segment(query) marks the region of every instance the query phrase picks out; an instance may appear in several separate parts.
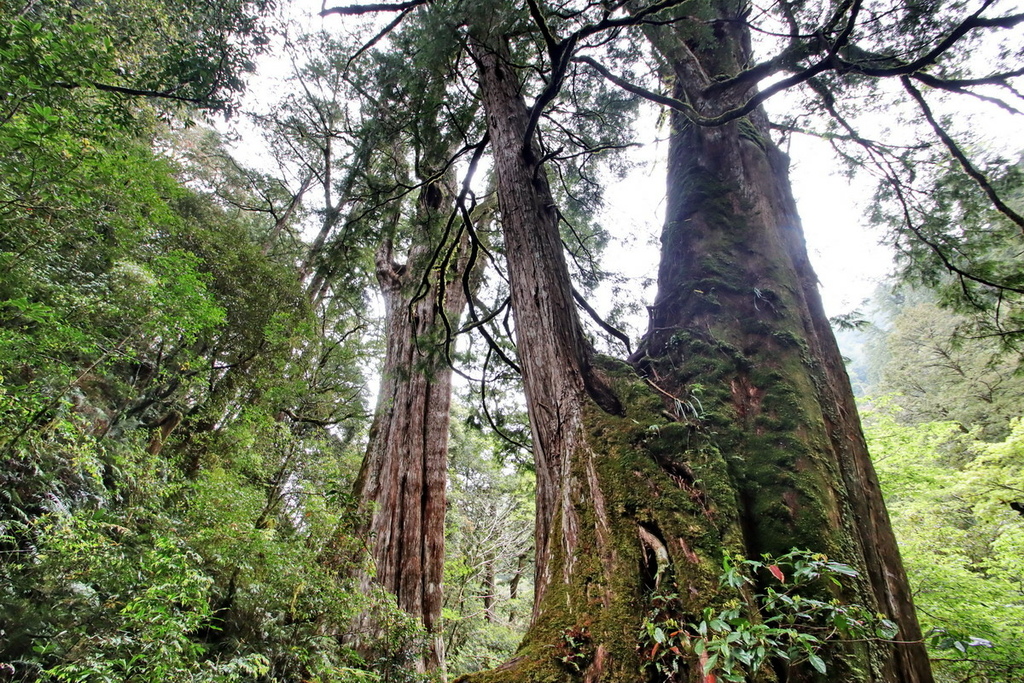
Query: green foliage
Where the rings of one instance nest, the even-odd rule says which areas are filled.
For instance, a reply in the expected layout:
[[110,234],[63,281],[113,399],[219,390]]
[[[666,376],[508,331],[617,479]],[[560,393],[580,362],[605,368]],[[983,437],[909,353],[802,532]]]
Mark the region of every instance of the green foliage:
[[[99,88],[54,86],[53,79],[94,80],[109,74],[115,59],[138,86],[155,87],[159,71],[181,67],[178,49],[210,28],[227,41],[231,37],[207,17],[166,14],[151,17],[165,32],[195,19],[207,28],[179,33],[159,51],[129,32],[142,15],[95,12],[92,24],[59,10],[34,4],[40,13],[0,28],[0,68],[13,84],[0,104],[0,426],[0,659],[22,681],[297,681],[400,680],[368,671],[383,664],[400,671],[417,631],[386,595],[358,590],[350,577],[365,560],[351,499],[338,492],[350,489],[360,449],[354,446],[364,427],[361,298],[325,305],[314,315],[290,256],[264,249],[265,219],[226,210],[221,202],[181,183],[178,166],[153,150],[154,125],[145,110]],[[381,661],[366,661],[351,628],[363,611],[378,611],[384,630],[364,637]],[[239,4],[207,7],[208,11],[236,11]],[[122,31],[109,39],[100,36],[116,23]]]
[[1004,442],[980,443],[954,423],[905,424],[898,419],[898,407],[891,402],[875,401],[865,420],[867,436],[902,553],[938,680],[951,683],[982,676],[991,681],[1019,682],[1024,663],[1020,656],[1019,635],[1024,627],[1024,592],[1020,591],[1024,574],[1024,518],[1010,505],[1024,502],[1022,474],[1024,432],[1018,419]]
[[[962,171],[959,163],[949,157],[915,164],[914,188],[896,188],[887,184],[879,185],[873,221],[889,228],[897,245],[901,280],[915,286],[923,286],[935,292],[941,305],[960,313],[974,330],[999,340],[1005,347],[1019,349],[1024,310],[1020,304],[1024,274],[1019,261],[1022,244],[1021,227],[994,208],[987,193]],[[990,188],[1001,196],[1011,211],[1021,212],[1024,205],[1024,161],[988,156],[978,170],[986,177]]]
[[[177,539],[154,530],[148,538],[139,538],[131,529],[103,519],[104,515],[85,512],[67,518],[53,517],[40,520],[36,539],[43,551],[37,557],[37,563],[26,572],[36,589],[67,611],[59,632],[34,635],[35,651],[40,661],[60,662],[43,673],[57,681],[93,681],[191,679],[189,671],[196,666],[200,648],[187,637],[211,615],[206,595],[210,580],[198,569],[198,557],[181,546]],[[40,619],[48,621],[59,615],[51,612]]]
[[529,621],[532,609],[532,590],[533,476],[499,463],[496,437],[483,433],[465,420],[466,409],[456,404],[451,428],[449,509],[446,520],[444,631],[448,672],[455,675],[492,668],[510,657],[516,650]]
[[231,110],[234,97],[244,88],[244,75],[254,70],[253,59],[266,47],[270,33],[266,19],[274,4],[269,0],[232,0],[224,3],[205,0],[132,0],[98,3],[54,0],[17,6],[6,0],[0,7],[4,28],[0,35],[0,81],[13,85],[0,105],[3,124],[9,124],[16,113],[28,114],[31,126],[48,128],[65,114],[86,108],[101,116],[94,124],[115,129],[135,118],[131,103],[144,95],[166,104],[184,103],[212,109]]
[[832,561],[823,555],[795,550],[778,557],[765,556],[760,560],[724,557],[721,584],[745,596],[750,594],[756,607],[752,614],[747,598],[730,600],[720,612],[707,607],[700,622],[686,622],[682,615],[680,598],[676,593],[657,587],[650,599],[650,607],[639,634],[645,669],[655,680],[688,681],[690,661],[698,659],[703,677],[739,683],[758,677],[771,662],[780,662],[787,669],[806,663],[823,675],[828,671],[826,662],[843,655],[837,644],[893,639],[896,635],[896,626],[882,615],[874,614],[862,605],[845,603],[838,597],[825,598],[828,594],[841,593],[842,581],[856,579],[857,573],[847,565]]
[[1006,351],[997,339],[975,336],[969,319],[941,308],[927,291],[901,289],[889,294],[879,293],[876,297],[879,317],[885,318],[871,332],[867,349],[873,383],[868,390],[871,395],[892,394],[890,400],[899,405],[898,419],[910,423],[957,421],[964,429],[980,428],[982,438],[993,440],[1005,437],[1009,422],[1021,410],[1020,397],[1024,392],[1024,376],[1017,372],[1021,356]]

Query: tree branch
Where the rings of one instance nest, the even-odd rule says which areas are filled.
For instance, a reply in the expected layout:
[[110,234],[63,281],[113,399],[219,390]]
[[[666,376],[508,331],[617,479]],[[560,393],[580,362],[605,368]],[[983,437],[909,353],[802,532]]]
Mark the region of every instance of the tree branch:
[[168,91],[155,91],[117,86],[94,82],[90,82],[86,84],[62,82],[54,82],[53,86],[71,90],[83,87],[92,87],[100,91],[109,92],[133,96],[167,99],[196,105],[213,104],[207,100],[200,98],[180,96]]
[[337,6],[329,8],[326,7],[326,2],[323,3],[319,16],[324,17],[332,14],[345,15],[359,15],[382,12],[402,12],[428,3],[431,0],[407,0],[409,1],[396,4],[381,3],[362,5],[355,5]]
[[922,93],[914,86],[909,77],[904,76],[900,78],[906,90],[918,104],[923,114],[935,133],[946,147],[949,152],[959,163],[966,174],[973,179],[984,192],[996,209],[1024,231],[1024,217],[1005,204],[982,172],[973,166],[968,158],[955,142],[936,120]]
[[1024,113],[1001,99],[972,91],[966,88],[971,86],[982,85],[1006,85],[1006,79],[1017,76],[1024,75],[1024,68],[1018,71],[995,75],[986,78],[972,79],[942,79],[923,72],[912,73],[911,77],[933,88],[970,96],[995,105],[1012,114],[1020,115]]
[[977,28],[1012,28],[1024,22],[1024,14],[1009,15],[1004,17],[990,18],[982,18],[978,15],[991,4],[992,0],[987,0],[980,9],[962,22],[955,28],[927,54],[911,62],[890,68],[875,68],[867,67],[860,63],[847,61],[840,58],[839,62],[848,70],[875,77],[899,76],[911,74],[933,64],[947,51],[969,32]]
[[588,65],[609,81],[626,91],[665,106],[682,111],[690,110],[696,112],[689,104],[674,98],[654,92],[625,80],[613,74],[605,67],[592,58],[587,56],[574,58],[574,62]]
[[572,292],[573,297],[579,306],[583,308],[597,324],[609,334],[615,337],[624,343],[628,355],[632,355],[631,341],[629,336],[603,319],[590,305],[574,286]]
[[532,108],[524,137],[524,146],[528,148],[544,109],[559,93],[569,64],[573,61],[573,54],[579,41],[590,36],[612,29],[641,24],[646,17],[682,4],[688,0],[662,0],[623,17],[612,19],[610,11],[606,11],[604,18],[596,23],[581,28],[559,42],[551,31],[536,0],[527,0],[530,14],[542,35],[548,50],[551,67],[550,79],[544,89],[537,98]]
[[346,63],[346,70],[351,66],[352,62],[356,60],[361,54],[370,49],[397,27],[404,19],[415,7],[411,7],[403,10],[400,14],[373,37],[364,44],[353,54],[349,58]]

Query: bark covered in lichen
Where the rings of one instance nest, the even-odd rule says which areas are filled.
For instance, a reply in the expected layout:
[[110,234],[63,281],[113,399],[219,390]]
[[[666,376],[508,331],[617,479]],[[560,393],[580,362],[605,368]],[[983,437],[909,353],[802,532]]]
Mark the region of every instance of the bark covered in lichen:
[[[742,551],[741,538],[725,464],[719,452],[699,436],[692,425],[665,419],[662,399],[625,364],[605,360],[605,372],[626,410],[623,415],[610,415],[591,402],[584,402],[579,447],[569,456],[560,491],[572,511],[556,508],[552,517],[550,564],[550,580],[534,621],[516,657],[498,669],[469,679],[476,681],[644,681],[639,639],[655,579],[678,586],[682,608],[697,616],[706,606],[720,606],[726,598],[717,585],[722,553]],[[565,528],[566,519],[575,525],[571,531]],[[575,542],[570,551],[566,543],[570,536]],[[715,499],[726,499],[723,507]]]
[[[901,563],[861,432],[845,369],[823,312],[786,179],[785,157],[767,140],[767,127],[755,116],[742,122],[711,129],[698,128],[677,116],[672,142],[668,216],[664,233],[659,295],[651,309],[651,329],[637,363],[664,391],[688,402],[697,397],[706,411],[695,420],[703,434],[722,455],[735,493],[745,552],[749,557],[801,548],[823,553],[858,568],[861,582],[842,597],[886,613],[900,625],[900,640],[919,641],[920,636]],[[922,646],[874,643],[830,664],[846,680],[883,681],[930,681]],[[815,680],[810,669],[788,680]]]

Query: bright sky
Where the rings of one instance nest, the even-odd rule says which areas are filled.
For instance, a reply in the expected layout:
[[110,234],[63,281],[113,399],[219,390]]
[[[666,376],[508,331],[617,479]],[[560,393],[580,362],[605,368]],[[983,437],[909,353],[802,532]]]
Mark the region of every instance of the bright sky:
[[[885,242],[884,229],[870,225],[867,218],[876,181],[864,171],[852,179],[843,175],[828,143],[808,136],[794,135],[787,149],[791,159],[790,177],[813,266],[819,278],[826,313],[831,317],[858,309],[894,268],[893,251]],[[638,279],[656,276],[657,245],[664,213],[664,170],[649,163],[608,190],[605,226],[626,243],[618,249],[609,249],[606,266]],[[979,148],[1012,158],[1024,152],[1024,130],[1019,117],[961,96],[943,102],[926,92],[930,104],[938,115],[949,115],[978,137]],[[870,138],[890,141],[899,131],[894,112],[886,116],[865,114],[857,122]],[[646,132],[645,149],[636,156],[645,159],[664,158],[668,143],[657,139],[665,131],[658,131],[651,116]],[[780,111],[786,104],[780,96],[768,101],[769,111]],[[645,293],[645,303],[650,303],[654,295],[653,287]],[[896,132],[887,128],[895,122]]]
[[[870,227],[864,218],[873,188],[868,178],[850,180],[833,172],[832,151],[824,142],[797,136],[789,149],[792,160],[791,179],[806,237],[811,260],[818,275],[827,314],[831,316],[851,311],[872,293],[876,285],[892,268],[891,251],[880,244],[881,232]],[[609,248],[605,266],[636,279],[638,288],[642,279],[656,276],[659,238],[663,219],[665,183],[663,166],[648,162],[639,167],[628,177],[609,187],[603,225],[625,243]],[[652,120],[644,150],[637,153],[638,158],[661,159],[667,152],[667,141],[658,141]],[[652,287],[645,291],[644,301],[650,304],[655,292]]]
[[[872,229],[865,218],[873,188],[871,179],[864,177],[851,181],[835,172],[836,166],[827,143],[795,135],[788,150],[792,160],[791,178],[807,241],[809,253],[819,278],[826,311],[830,316],[850,311],[871,295],[877,283],[892,270],[892,251],[879,243],[883,236],[879,229]],[[664,171],[657,164],[647,163],[609,189],[603,224],[621,242],[609,248],[605,266],[637,279],[632,289],[642,291],[641,280],[656,276],[657,247],[664,207]],[[1008,116],[985,112],[979,125],[989,129],[988,137],[993,144],[1016,149],[1024,148],[1024,140],[1020,140],[1019,123]],[[286,59],[265,59],[251,87],[257,101],[273,98],[290,66]],[[324,26],[330,31],[341,31],[346,23],[338,17],[318,18],[314,13],[320,8],[309,0],[296,0],[288,11],[308,29]],[[657,142],[660,133],[651,116],[645,128],[646,146],[637,156],[646,159],[665,157],[667,142]],[[243,140],[239,151],[243,161],[259,153],[250,140]],[[643,291],[643,303],[650,303],[655,293],[653,287]],[[773,98],[768,104],[769,109],[785,105]],[[611,306],[598,301],[598,307],[604,312]]]
[[794,139],[790,154],[792,158],[791,181],[802,220],[810,256],[821,284],[821,290],[826,312],[830,316],[846,313],[860,306],[861,302],[870,296],[877,285],[892,269],[892,250],[879,242],[884,237],[880,230],[869,225],[866,217],[873,189],[870,178],[860,177],[851,180],[836,173],[831,150],[824,142],[805,138]]

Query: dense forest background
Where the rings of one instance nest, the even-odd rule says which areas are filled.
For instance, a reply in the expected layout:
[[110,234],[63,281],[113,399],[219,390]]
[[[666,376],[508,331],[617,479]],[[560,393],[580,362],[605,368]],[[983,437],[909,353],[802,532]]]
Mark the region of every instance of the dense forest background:
[[[447,160],[461,142],[425,115],[429,98],[446,97],[447,117],[474,131],[475,104],[465,92],[416,90],[413,76],[443,58],[372,22],[355,31],[300,32],[264,1],[120,0],[105,3],[1,1],[0,58],[0,681],[415,681],[441,675],[415,666],[431,639],[440,637],[449,677],[494,667],[514,654],[532,615],[534,474],[510,331],[507,281],[480,266],[466,265],[470,246],[450,240],[444,222],[431,219],[424,177],[453,195],[483,149],[467,144],[457,164]],[[882,185],[873,220],[891,228],[900,270],[857,312],[835,321],[938,681],[1024,681],[1024,385],[1014,311],[994,319],[992,301],[906,245]],[[376,582],[368,523],[356,480],[375,431],[374,406],[389,330],[382,301],[383,263],[399,277],[435,248],[452,290],[465,283],[469,308],[457,343],[461,306],[447,329],[425,328],[418,343],[433,345],[406,372],[456,367],[450,422],[441,626],[431,635]],[[595,167],[567,162],[556,195],[577,231],[564,237],[581,303],[605,281],[598,181],[624,171],[627,157],[611,155]],[[954,198],[934,210],[935,224],[959,222],[982,275],[1020,289],[1019,237],[958,178],[938,170],[933,179]],[[619,125],[635,116],[636,100],[589,83],[593,99],[578,129],[553,132],[611,151],[630,144]],[[621,355],[622,331],[642,303],[626,295],[637,283],[613,281],[612,313],[587,324],[594,345]],[[487,168],[473,182],[474,251],[503,253]],[[285,56],[291,74],[256,106],[241,107],[244,85],[268,49]],[[221,122],[228,115],[269,151],[258,170],[232,154]],[[993,159],[987,171],[1020,211],[1020,164]],[[677,408],[698,417],[704,410],[699,386]],[[394,308],[402,314],[429,290],[427,277],[412,299]],[[574,654],[558,652],[570,677]],[[393,89],[409,107],[394,109]]]

